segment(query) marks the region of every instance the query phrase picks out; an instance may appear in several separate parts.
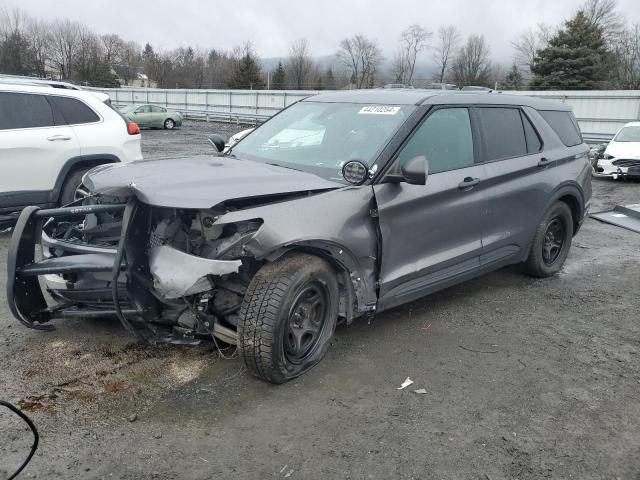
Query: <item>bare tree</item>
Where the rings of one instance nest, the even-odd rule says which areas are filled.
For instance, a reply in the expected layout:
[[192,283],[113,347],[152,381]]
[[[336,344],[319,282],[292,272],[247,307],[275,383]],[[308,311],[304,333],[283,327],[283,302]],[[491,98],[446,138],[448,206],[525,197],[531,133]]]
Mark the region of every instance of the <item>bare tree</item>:
[[405,84],[407,73],[408,66],[406,56],[404,51],[401,47],[394,55],[392,59],[391,70],[391,74],[393,78],[394,82],[399,83]]
[[138,71],[142,64],[141,50],[140,45],[133,41],[123,43],[122,49],[119,55],[119,59],[118,72],[125,85],[129,85],[137,77]]
[[510,43],[515,51],[515,61],[517,65],[525,67],[530,71],[538,51],[547,47],[550,39],[556,33],[554,28],[540,22],[535,28],[531,27],[524,31]]
[[580,9],[590,21],[594,25],[601,29],[604,37],[609,43],[614,42],[618,35],[623,33],[625,26],[625,18],[617,9],[617,0],[586,0]]
[[350,38],[347,38],[341,41],[338,57],[349,73],[351,77],[351,83],[358,88],[368,88],[374,85],[376,73],[383,57],[380,49],[376,41],[369,38],[362,34],[358,34]]
[[455,82],[460,86],[473,85],[487,85],[491,80],[491,64],[489,58],[489,48],[483,36],[475,35],[471,35],[465,44],[459,51],[452,66],[452,75]]
[[309,85],[314,66],[310,56],[308,42],[305,37],[294,42],[289,49],[289,54],[286,66],[287,73],[287,77],[291,86],[296,89],[303,89]]
[[116,34],[105,34],[100,37],[102,45],[104,51],[105,59],[109,64],[117,64],[121,63],[122,59],[122,55],[125,47],[125,43],[123,39]]
[[410,85],[412,81],[415,69],[415,66],[418,54],[426,49],[428,45],[427,42],[433,34],[418,24],[413,24],[408,27],[402,32],[401,39],[401,51],[402,57],[406,66],[405,73],[402,83]]
[[73,71],[73,63],[78,47],[78,41],[80,25],[67,19],[61,20],[54,20],[51,31],[52,37],[52,50],[51,59],[58,68],[62,79],[67,79],[71,78]]
[[28,25],[28,36],[32,53],[33,54],[34,70],[35,75],[42,77],[46,77],[46,67],[51,55],[51,51],[52,37],[49,26],[42,21],[31,19]]
[[635,90],[640,88],[640,25],[636,24],[631,27],[623,31],[619,36],[614,46],[613,51],[615,58],[615,83],[618,88]]
[[438,81],[443,82],[447,71],[454,56],[460,40],[460,36],[457,29],[453,24],[448,26],[442,26],[438,29],[437,36],[437,42],[435,46],[435,50],[433,57],[437,64],[439,70]]

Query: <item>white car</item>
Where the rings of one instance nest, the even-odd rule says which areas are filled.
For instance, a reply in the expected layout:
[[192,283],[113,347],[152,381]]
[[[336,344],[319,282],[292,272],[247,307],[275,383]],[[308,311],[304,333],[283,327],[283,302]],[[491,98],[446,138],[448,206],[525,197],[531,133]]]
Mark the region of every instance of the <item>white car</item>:
[[97,165],[120,162],[125,163],[142,159],[140,133],[138,126],[126,119],[110,105],[109,97],[102,93],[23,84],[0,84],[0,225],[11,224],[24,206],[31,205],[50,207],[68,204],[82,195],[81,180],[84,174]]
[[626,177],[633,177],[640,178],[640,122],[632,122],[626,124],[623,128],[619,130],[607,147],[602,157],[596,164],[595,171],[598,176],[609,176],[615,179]]

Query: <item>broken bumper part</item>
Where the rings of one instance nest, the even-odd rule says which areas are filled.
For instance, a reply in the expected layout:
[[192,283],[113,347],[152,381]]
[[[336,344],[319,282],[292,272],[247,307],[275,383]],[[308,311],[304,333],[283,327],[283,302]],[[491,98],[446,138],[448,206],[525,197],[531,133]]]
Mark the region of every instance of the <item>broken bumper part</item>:
[[[15,317],[27,327],[42,330],[53,330],[53,326],[46,323],[52,319],[79,316],[108,316],[116,313],[112,306],[105,308],[85,308],[80,304],[68,301],[62,301],[52,307],[48,305],[39,281],[39,276],[64,275],[85,272],[113,272],[115,255],[108,248],[101,253],[97,250],[87,253],[36,260],[36,245],[41,242],[43,221],[49,218],[82,218],[85,214],[105,212],[124,211],[125,204],[113,204],[49,209],[40,209],[36,207],[28,207],[23,210],[16,223],[9,247],[7,266],[7,299],[10,310]],[[123,313],[130,315],[137,312],[129,308],[122,308]]]

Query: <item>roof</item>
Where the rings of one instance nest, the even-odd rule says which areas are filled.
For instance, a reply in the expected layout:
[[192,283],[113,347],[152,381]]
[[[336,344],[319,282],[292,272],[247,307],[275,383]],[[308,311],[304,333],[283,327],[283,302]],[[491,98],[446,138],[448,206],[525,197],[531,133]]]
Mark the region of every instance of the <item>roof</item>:
[[33,93],[62,96],[66,96],[78,98],[96,98],[103,102],[109,99],[109,96],[101,92],[97,92],[82,90],[75,90],[59,88],[53,88],[49,86],[40,86],[28,84],[19,84],[1,83],[0,81],[0,92]]
[[12,76],[0,75],[0,83],[5,84],[32,85],[37,86],[41,85],[44,86],[48,86],[54,88],[76,90],[81,90],[81,88],[68,82],[64,82],[45,79],[24,77],[18,77]]
[[425,89],[368,89],[364,90],[353,90],[324,93],[308,97],[302,101],[314,102],[394,105],[423,105],[462,104],[509,105],[527,106],[540,110],[560,110],[569,111],[570,107],[559,102],[521,95],[468,91],[460,91]]

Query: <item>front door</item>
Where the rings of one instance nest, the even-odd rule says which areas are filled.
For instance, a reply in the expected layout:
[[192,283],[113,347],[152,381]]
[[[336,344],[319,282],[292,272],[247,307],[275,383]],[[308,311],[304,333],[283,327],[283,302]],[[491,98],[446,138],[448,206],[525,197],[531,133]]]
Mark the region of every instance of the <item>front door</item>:
[[133,121],[141,127],[148,127],[152,126],[152,120],[151,105],[144,105],[137,108],[134,113],[133,117]]
[[475,163],[474,144],[470,112],[466,107],[442,107],[432,111],[402,148],[391,171],[398,171],[403,162],[422,154],[429,161],[429,174],[425,185],[411,185],[404,183],[381,183],[374,186],[382,238],[382,256],[379,283],[379,308],[383,309],[413,300],[452,283],[479,268],[487,201],[483,183],[485,175],[483,165]]

